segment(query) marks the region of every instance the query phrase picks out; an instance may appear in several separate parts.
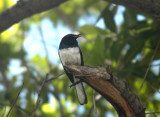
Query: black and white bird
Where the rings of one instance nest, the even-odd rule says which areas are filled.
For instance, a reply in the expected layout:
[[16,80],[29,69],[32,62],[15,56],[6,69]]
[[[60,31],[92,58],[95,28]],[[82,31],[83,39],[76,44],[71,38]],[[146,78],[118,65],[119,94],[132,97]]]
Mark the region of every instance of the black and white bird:
[[[84,65],[83,60],[83,56],[81,51],[78,45],[78,43],[76,39],[82,35],[78,34],[78,35],[73,34],[69,34],[65,36],[62,39],[60,43],[59,50],[59,55],[62,65],[72,64],[77,65],[82,65],[82,66]],[[75,85],[78,99],[80,104],[82,105],[87,103],[87,98],[82,82],[79,83]],[[65,72],[68,77],[72,83],[77,82],[81,79],[75,78],[75,76],[73,74],[69,73],[64,69]]]

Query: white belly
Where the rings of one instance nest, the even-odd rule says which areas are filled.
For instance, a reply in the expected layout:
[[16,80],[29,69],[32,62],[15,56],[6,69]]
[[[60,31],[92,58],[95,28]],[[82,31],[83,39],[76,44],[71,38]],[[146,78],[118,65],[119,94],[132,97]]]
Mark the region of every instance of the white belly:
[[78,47],[74,47],[74,48],[61,49],[59,50],[59,54],[61,61],[63,65],[70,64],[81,65],[81,60],[80,51]]

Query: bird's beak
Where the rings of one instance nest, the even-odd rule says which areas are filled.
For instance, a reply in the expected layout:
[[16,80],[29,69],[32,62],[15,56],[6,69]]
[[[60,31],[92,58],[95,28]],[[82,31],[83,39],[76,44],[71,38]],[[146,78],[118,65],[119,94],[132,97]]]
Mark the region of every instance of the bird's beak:
[[83,35],[79,34],[77,35],[76,36],[76,40],[77,38],[82,36]]

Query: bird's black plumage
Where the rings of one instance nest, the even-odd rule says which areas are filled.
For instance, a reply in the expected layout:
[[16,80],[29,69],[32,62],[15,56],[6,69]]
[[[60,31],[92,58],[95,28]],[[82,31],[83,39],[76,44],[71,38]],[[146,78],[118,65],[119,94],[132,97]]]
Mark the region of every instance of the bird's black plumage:
[[59,49],[63,49],[66,48],[64,49],[68,48],[77,47],[78,45],[78,43],[76,39],[81,36],[80,35],[79,33],[79,35],[69,34],[65,36],[64,36],[61,41],[60,44]]
[[[69,34],[65,36],[64,36],[61,41],[60,43],[59,50],[59,55],[62,65],[70,64],[81,65],[83,66],[84,65],[83,60],[83,56],[81,51],[78,45],[78,43],[76,39],[81,36],[79,35]],[[80,104],[85,104],[87,103],[87,99],[82,83],[80,83],[76,85],[76,88],[77,94]],[[68,73],[64,68],[65,72],[72,83],[79,81],[80,80],[76,78],[72,75],[74,74]]]
[[[83,66],[84,65],[82,52],[81,51],[78,45],[78,43],[76,39],[81,36],[79,35],[69,34],[65,36],[64,36],[61,41],[60,43],[59,50],[64,49],[73,48],[73,50],[76,46],[79,50],[81,59],[81,64],[79,64]],[[74,76],[70,73],[66,72],[66,70],[64,69],[68,77],[72,83],[74,82],[73,77]],[[61,59],[61,61],[63,65],[63,61]]]

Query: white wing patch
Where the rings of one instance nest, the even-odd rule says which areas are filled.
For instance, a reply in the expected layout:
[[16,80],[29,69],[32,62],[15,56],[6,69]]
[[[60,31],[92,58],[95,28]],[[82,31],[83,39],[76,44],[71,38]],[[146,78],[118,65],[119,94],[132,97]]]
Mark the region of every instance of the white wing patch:
[[80,51],[78,47],[75,47],[73,48],[60,49],[59,51],[59,54],[61,61],[63,65],[70,64],[81,65],[81,60]]

